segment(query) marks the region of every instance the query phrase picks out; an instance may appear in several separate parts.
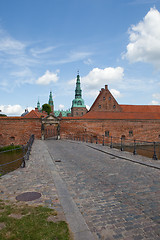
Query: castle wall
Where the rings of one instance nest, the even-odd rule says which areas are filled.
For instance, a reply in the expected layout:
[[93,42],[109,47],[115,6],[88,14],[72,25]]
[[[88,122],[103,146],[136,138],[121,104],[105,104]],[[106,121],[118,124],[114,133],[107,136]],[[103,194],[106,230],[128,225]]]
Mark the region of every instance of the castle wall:
[[73,136],[77,137],[81,136],[88,137],[92,135],[93,137],[94,138],[99,137],[99,139],[102,139],[102,135],[107,135],[115,137],[120,138],[125,136],[125,138],[134,140],[135,139],[145,141],[160,141],[160,120],[108,120],[98,119],[94,120],[88,119],[73,119],[69,118],[71,119],[63,119],[61,122],[61,138],[65,138],[72,135]]
[[[83,119],[63,118],[60,123],[60,130],[61,138],[76,137],[82,137],[90,139],[91,134],[94,140],[98,137],[99,141],[102,141],[102,135],[106,135],[105,139],[107,140],[107,135],[119,138],[123,136],[127,139],[135,140],[134,139],[145,141],[160,141],[160,120],[116,120],[108,119],[110,120],[102,119]],[[22,145],[27,143],[31,134],[34,134],[36,139],[41,139],[41,119],[27,119],[19,117],[12,117],[4,118],[0,117],[0,146],[4,146],[12,144],[16,145],[18,144]],[[53,126],[47,126],[47,135],[53,135]]]
[[72,107],[71,110],[71,116],[74,117],[78,117],[82,116],[87,113],[87,111],[86,107]]
[[22,145],[26,144],[32,134],[36,135],[35,136],[35,138],[40,139],[41,137],[41,119],[35,118],[37,119],[31,118],[33,119],[27,119],[20,117],[8,117],[6,118],[0,117],[0,146],[4,146],[12,144],[17,145]]

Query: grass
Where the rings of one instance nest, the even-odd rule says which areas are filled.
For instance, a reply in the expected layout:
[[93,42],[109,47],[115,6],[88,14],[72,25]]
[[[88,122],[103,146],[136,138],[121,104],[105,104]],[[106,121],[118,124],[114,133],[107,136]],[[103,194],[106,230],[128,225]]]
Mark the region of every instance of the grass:
[[39,206],[37,207],[32,207],[24,204],[24,205],[11,204],[11,203],[0,200],[0,227],[3,226],[3,227],[0,231],[0,240],[69,240],[71,239],[67,223],[64,221],[54,222],[50,222],[46,219],[50,216],[56,216],[57,214],[55,211],[46,207]]
[[19,145],[11,145],[3,147],[0,148],[0,152],[5,151],[16,149],[23,148]]

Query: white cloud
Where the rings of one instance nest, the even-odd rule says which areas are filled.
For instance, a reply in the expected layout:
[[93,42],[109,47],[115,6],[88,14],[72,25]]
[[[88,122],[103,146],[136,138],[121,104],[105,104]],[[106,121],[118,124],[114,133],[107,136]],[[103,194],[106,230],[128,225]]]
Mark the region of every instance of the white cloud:
[[[112,84],[122,83],[124,75],[124,69],[121,67],[111,68],[113,67],[110,67],[102,69],[98,68],[94,68],[91,72],[90,70],[89,74],[81,78],[81,81],[82,87],[85,97],[89,96],[95,98],[98,94],[100,89],[104,87],[105,85]],[[68,84],[73,85],[75,85],[76,79],[74,79],[70,81],[69,80]],[[116,90],[114,90],[114,93],[118,95],[118,97],[120,97],[120,93]]]
[[15,116],[20,116],[24,111],[24,109],[19,105],[0,105],[1,114],[2,113],[8,115],[6,116],[10,115]]
[[112,94],[116,99],[121,97],[122,96],[120,92],[121,91],[119,91],[115,89],[111,89],[110,91]]
[[102,69],[98,68],[94,68],[93,70],[89,72],[89,74],[81,79],[82,84],[86,90],[87,89],[89,92],[92,88],[93,89],[97,90],[102,88],[103,87],[107,84],[107,85],[113,83],[117,83],[122,81],[124,74],[124,69],[120,67],[115,68],[109,67],[108,68]]
[[[17,104],[18,105],[0,105],[0,109],[2,114],[6,114],[8,116],[21,116],[21,114],[25,112],[25,110],[22,106]],[[27,108],[29,112],[35,108],[32,107],[27,107]]]
[[93,61],[89,58],[85,60],[84,59],[84,64],[89,65],[93,64]]
[[85,97],[97,98],[96,97],[98,96],[99,92],[98,90],[94,89],[85,89],[83,92]]
[[54,82],[54,83],[58,81],[59,78],[58,75],[59,70],[58,70],[54,73],[49,71],[48,69],[43,76],[39,77],[37,81],[36,82],[37,84],[42,85],[47,85],[53,82]]
[[154,105],[158,105],[160,103],[158,101],[152,100],[151,104]]
[[89,111],[90,107],[89,105],[86,105],[87,110]]
[[143,20],[136,25],[131,26],[129,30],[129,34],[130,42],[127,46],[127,51],[123,56],[123,58],[127,58],[130,62],[141,62],[152,63],[155,67],[160,69],[160,17],[160,13],[157,9],[153,8],[151,8],[149,12],[146,15]]
[[63,110],[65,106],[62,104],[61,103],[58,107],[59,110]]
[[31,112],[29,111],[36,109],[32,107],[27,107],[28,111]]
[[160,100],[160,93],[156,93],[152,95],[152,97],[158,100]]
[[[95,98],[98,94],[100,89],[104,87],[107,84],[115,84],[120,83],[123,81],[124,73],[124,69],[121,67],[111,68],[113,67],[110,67],[102,69],[99,68],[95,68],[89,72],[89,74],[81,78],[81,82],[85,97],[86,96],[90,96]],[[70,85],[75,85],[76,81],[76,79],[73,79],[67,83]]]
[[68,57],[65,57],[59,60],[55,60],[54,62],[54,60],[49,62],[51,64],[55,65],[59,64],[63,64],[75,62],[79,61],[84,60],[91,55],[93,54],[90,52],[84,52],[76,51],[78,52],[72,51],[66,56]]
[[51,46],[50,47],[42,48],[43,49],[39,48],[33,48],[30,50],[31,54],[35,57],[38,57],[38,55],[45,54],[50,52],[57,47]]
[[24,50],[25,46],[24,44],[20,42],[9,37],[4,37],[4,38],[2,37],[0,41],[0,51],[3,52],[10,54],[15,54],[20,51]]

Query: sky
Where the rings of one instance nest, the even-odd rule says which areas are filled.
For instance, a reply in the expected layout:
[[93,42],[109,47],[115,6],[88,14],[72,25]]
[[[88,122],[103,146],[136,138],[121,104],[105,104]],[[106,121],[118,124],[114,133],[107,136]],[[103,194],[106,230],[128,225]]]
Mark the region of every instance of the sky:
[[65,110],[71,108],[72,101],[75,96],[75,83],[78,70],[80,75],[83,98],[88,108],[92,105],[101,88],[107,85],[109,89],[119,104],[148,105],[156,105],[160,104],[160,0],[33,0],[0,0],[0,108],[1,112],[10,116],[20,116],[27,107],[30,110],[35,108],[39,99],[41,105],[48,102],[50,90],[53,94],[54,106],[56,110],[61,109]]

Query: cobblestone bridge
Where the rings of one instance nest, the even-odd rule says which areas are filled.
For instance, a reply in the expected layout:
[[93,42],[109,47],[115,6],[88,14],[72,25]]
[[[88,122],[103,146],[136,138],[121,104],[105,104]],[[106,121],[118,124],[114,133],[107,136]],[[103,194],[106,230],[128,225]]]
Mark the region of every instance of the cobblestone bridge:
[[58,141],[50,139],[45,141],[35,141],[33,145],[31,157],[25,169],[19,169],[11,173],[4,176],[0,179],[2,188],[0,198],[15,201],[15,197],[19,194],[26,191],[38,191],[43,195],[40,199],[30,202],[30,204],[37,204],[41,203],[50,207],[56,208],[66,219],[69,224],[76,240],[98,239],[111,240],[117,239],[122,240],[139,240],[143,239],[156,240],[160,239],[160,161],[153,160],[138,156],[133,156],[132,154],[94,144],[60,140]]

